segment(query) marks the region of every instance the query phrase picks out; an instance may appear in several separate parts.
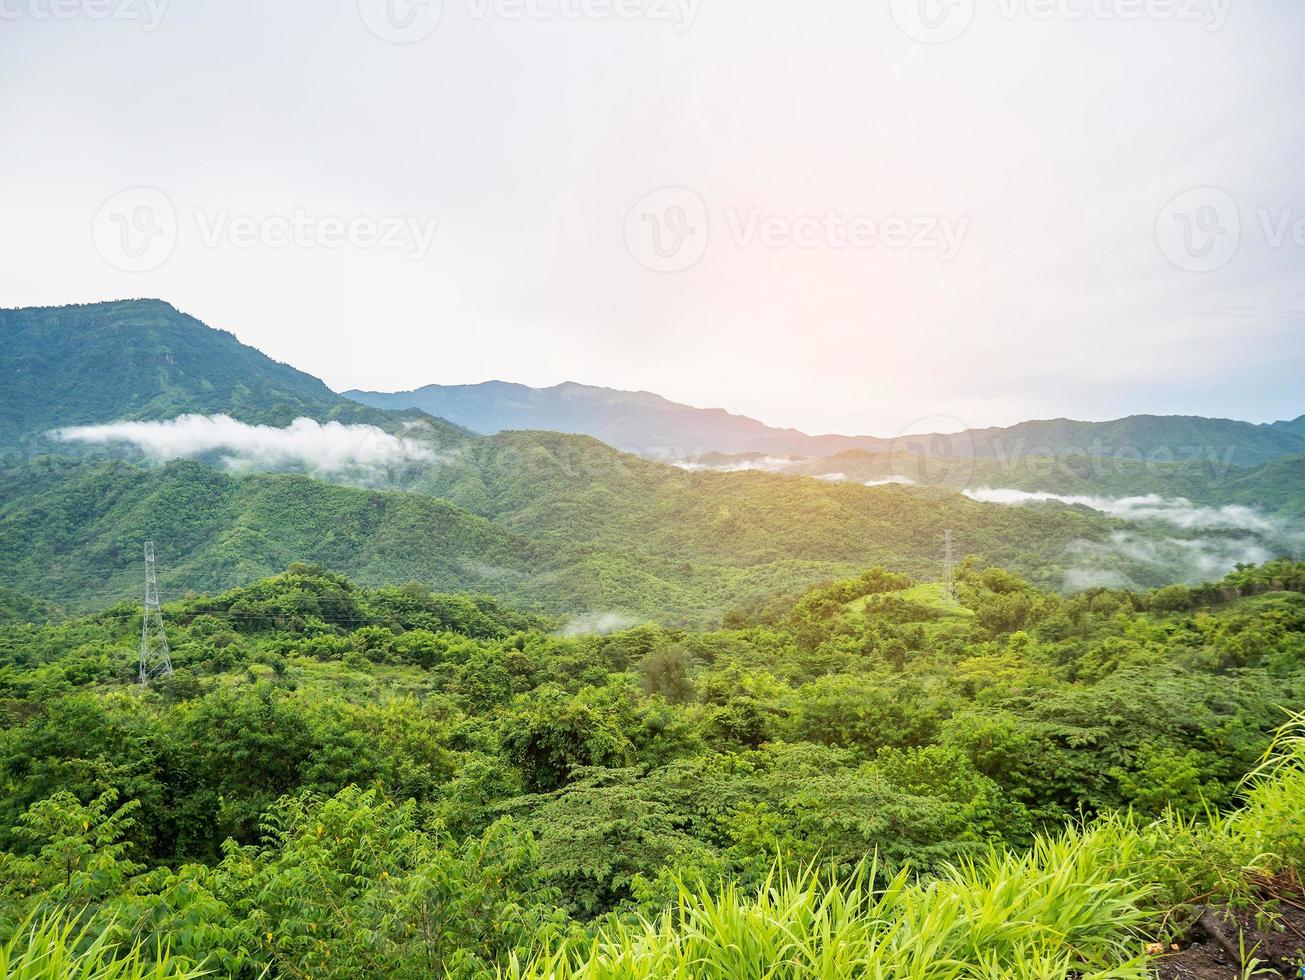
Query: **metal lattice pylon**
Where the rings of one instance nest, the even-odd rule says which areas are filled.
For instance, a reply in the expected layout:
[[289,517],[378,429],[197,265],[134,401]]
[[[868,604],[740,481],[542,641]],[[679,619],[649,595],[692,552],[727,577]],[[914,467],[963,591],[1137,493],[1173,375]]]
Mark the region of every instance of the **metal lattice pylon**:
[[170,676],[173,669],[158,595],[153,542],[147,542],[145,546],[146,580],[141,644],[139,681],[143,685],[148,685],[152,679]]
[[955,567],[956,563],[955,559],[953,533],[952,529],[947,529],[945,533],[944,546],[944,565],[945,587],[947,593],[952,599],[956,599]]

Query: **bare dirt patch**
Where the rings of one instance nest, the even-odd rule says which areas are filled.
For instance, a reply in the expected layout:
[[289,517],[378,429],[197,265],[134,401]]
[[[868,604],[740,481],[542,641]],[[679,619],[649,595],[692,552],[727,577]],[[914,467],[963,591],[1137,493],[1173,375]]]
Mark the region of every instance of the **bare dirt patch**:
[[[1279,881],[1266,883],[1253,907],[1248,909],[1208,908],[1192,926],[1185,941],[1178,944],[1179,950],[1157,960],[1157,980],[1240,980],[1247,975],[1272,980],[1283,978],[1298,980],[1305,975],[1305,899],[1298,885]],[[1253,961],[1258,961],[1255,972],[1246,971]]]

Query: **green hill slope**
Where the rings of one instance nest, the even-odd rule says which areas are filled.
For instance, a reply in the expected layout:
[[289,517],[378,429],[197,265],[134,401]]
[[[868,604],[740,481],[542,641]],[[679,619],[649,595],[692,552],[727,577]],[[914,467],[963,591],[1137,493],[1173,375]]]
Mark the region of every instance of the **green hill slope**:
[[[1105,542],[1124,525],[1100,514],[1059,506],[1008,508],[974,502],[947,490],[853,486],[762,474],[684,473],[588,443],[581,458],[571,438],[518,433],[510,437],[514,459],[524,453],[530,462],[507,465],[498,454],[485,463],[437,466],[429,478],[449,481],[425,493],[364,490],[284,473],[236,477],[192,461],[145,469],[124,463],[42,459],[4,470],[0,512],[0,582],[80,608],[108,598],[134,597],[139,590],[141,544],[152,537],[160,546],[162,585],[175,593],[227,587],[301,560],[329,564],[369,582],[417,580],[432,588],[477,590],[558,615],[596,612],[690,624],[718,621],[727,611],[876,563],[923,576],[939,572],[944,529],[951,528],[961,549],[985,562],[1005,563],[1051,588],[1062,585],[1079,541]],[[1119,573],[1144,584],[1163,584],[1182,574],[1164,565],[1136,567],[1121,555]]]
[[[319,379],[273,360],[224,331],[217,330],[159,300],[134,300],[77,306],[0,310],[0,454],[51,447],[44,434],[59,427],[127,420],[164,420],[188,413],[223,414],[248,423],[285,425],[299,417],[374,423],[391,429],[401,424],[401,416],[367,409],[335,394]],[[445,441],[464,432],[442,423],[434,423]]]
[[327,562],[369,581],[417,579],[444,588],[484,588],[529,576],[545,563],[534,545],[446,502],[415,494],[379,493],[335,486],[301,476],[268,474],[237,479],[197,463],[178,463],[146,470],[120,462],[89,463],[45,460],[5,471],[6,501],[0,508],[0,580],[24,584],[24,590],[82,607],[136,594],[140,588],[142,543],[151,539],[160,543],[160,587],[167,593],[222,588],[273,573],[294,561]]
[[1263,508],[1299,520],[1305,520],[1305,455],[1271,462],[1249,473],[1237,475],[1215,489],[1219,501]]

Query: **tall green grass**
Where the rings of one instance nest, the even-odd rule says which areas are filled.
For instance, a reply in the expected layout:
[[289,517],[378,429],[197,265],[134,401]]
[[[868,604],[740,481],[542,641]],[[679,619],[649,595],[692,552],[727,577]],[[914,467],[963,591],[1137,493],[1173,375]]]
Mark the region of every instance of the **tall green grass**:
[[140,945],[125,951],[118,948],[110,938],[112,930],[96,929],[55,916],[25,923],[9,941],[0,947],[0,977],[4,980],[188,980],[206,975],[187,962],[174,958],[165,949],[153,950],[149,956]]
[[1177,910],[1192,904],[1248,898],[1257,877],[1305,867],[1305,715],[1285,726],[1264,764],[1248,778],[1241,810],[1199,821],[1172,814],[1146,825],[1127,815],[1105,817],[1084,828],[1040,840],[1026,854],[992,850],[983,859],[948,867],[931,879],[916,881],[905,871],[878,888],[873,867],[849,881],[830,883],[810,872],[791,878],[776,876],[755,894],[744,894],[733,885],[714,891],[682,887],[675,905],[657,918],[609,925],[594,940],[549,950],[528,964],[514,962],[505,975],[512,980],[746,980],[1036,980],[1145,980],[1144,936],[1160,933],[1182,919]]
[[1114,877],[1116,835],[1089,831],[1041,841],[1025,855],[993,851],[981,860],[949,867],[928,882],[915,882],[903,871],[882,888],[872,888],[873,868],[847,882],[829,884],[813,873],[773,880],[751,897],[730,886],[714,892],[683,889],[675,906],[655,920],[609,927],[588,947],[565,947],[509,971],[514,980],[641,980],[646,977],[673,980],[830,980],[860,976],[872,980],[945,980],[1015,978],[1046,980],[1074,973],[1085,978],[1143,980],[1147,975],[1133,938],[1147,890],[1127,878]]

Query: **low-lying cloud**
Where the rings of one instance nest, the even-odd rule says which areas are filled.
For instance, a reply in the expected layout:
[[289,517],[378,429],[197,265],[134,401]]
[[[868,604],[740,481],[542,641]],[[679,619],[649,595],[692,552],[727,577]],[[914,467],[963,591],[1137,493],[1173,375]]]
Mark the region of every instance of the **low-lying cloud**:
[[435,462],[434,450],[417,440],[394,435],[372,425],[348,425],[333,421],[325,423],[302,417],[284,428],[243,423],[224,415],[186,415],[167,421],[135,422],[129,421],[59,429],[51,434],[62,441],[103,445],[127,443],[159,462],[218,454],[230,470],[241,471],[301,468],[317,473],[338,474],[358,469],[371,470],[413,462]]
[[[679,461],[672,464],[681,469],[692,472],[703,471],[730,473],[757,471],[778,474],[804,474],[826,482],[835,483],[854,482],[854,478],[843,472],[812,473],[803,469],[809,461],[801,458],[762,456],[718,462]],[[916,481],[909,477],[893,474],[885,477],[861,481],[864,486],[873,487],[889,485],[916,485]]]
[[1188,538],[1151,538],[1129,531],[1118,531],[1103,542],[1079,541],[1070,546],[1069,555],[1076,562],[1064,575],[1065,587],[1072,592],[1094,587],[1137,587],[1135,579],[1120,568],[1121,564],[1142,578],[1172,578],[1176,573],[1186,581],[1205,581],[1219,578],[1239,564],[1262,564],[1276,555],[1258,539],[1252,536],[1232,537],[1211,535]]
[[1033,503],[1053,501],[1069,505],[1083,506],[1130,521],[1163,523],[1186,530],[1243,530],[1267,534],[1279,533],[1284,530],[1282,523],[1249,507],[1238,505],[1217,507],[1198,505],[1184,497],[1166,498],[1155,494],[1117,498],[1083,495],[1071,495],[987,487],[963,491],[967,496],[978,501],[1018,506]]
[[1298,548],[1303,536],[1290,523],[1243,505],[1210,506],[1197,504],[1186,498],[1152,494],[1116,498],[984,487],[963,492],[976,501],[1014,506],[1051,502],[1084,507],[1137,524],[1162,525],[1187,536],[1145,534],[1132,531],[1117,531],[1103,541],[1076,541],[1069,547],[1067,556],[1073,563],[1063,576],[1066,589],[1075,591],[1096,587],[1137,587],[1139,578],[1145,581],[1181,579],[1194,582],[1219,578],[1239,564],[1260,564],[1273,558],[1285,548]]
[[575,637],[593,635],[606,636],[638,625],[638,620],[616,613],[607,612],[586,614],[572,619],[559,633],[565,637]]
[[773,473],[782,473],[801,462],[788,458],[767,456],[716,463],[707,463],[688,461],[679,461],[672,464],[689,472],[706,471],[728,473],[757,471]]

